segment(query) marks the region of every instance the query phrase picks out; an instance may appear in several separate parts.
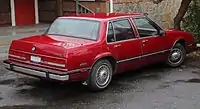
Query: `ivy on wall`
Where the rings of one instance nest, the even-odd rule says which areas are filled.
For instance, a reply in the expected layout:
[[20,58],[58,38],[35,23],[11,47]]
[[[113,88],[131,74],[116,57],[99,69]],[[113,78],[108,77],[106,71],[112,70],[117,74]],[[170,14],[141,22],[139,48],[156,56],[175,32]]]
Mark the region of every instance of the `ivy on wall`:
[[182,25],[183,30],[189,32],[193,33],[196,40],[200,43],[200,0],[193,0],[189,7],[188,11],[183,21],[183,27]]

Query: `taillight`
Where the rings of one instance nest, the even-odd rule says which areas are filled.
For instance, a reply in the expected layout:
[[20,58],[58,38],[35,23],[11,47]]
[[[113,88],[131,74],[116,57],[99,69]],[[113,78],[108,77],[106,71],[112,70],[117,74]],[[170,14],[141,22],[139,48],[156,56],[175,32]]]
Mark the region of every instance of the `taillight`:
[[42,62],[49,65],[60,67],[65,67],[65,60],[61,59],[47,58],[43,57],[45,58],[42,58]]
[[8,54],[9,58],[13,58],[12,57],[24,60],[26,59],[26,55],[23,53],[22,53],[15,51],[10,50],[9,52],[9,56]]
[[65,64],[61,64],[52,62],[44,61],[45,64],[56,66],[61,67],[65,67]]

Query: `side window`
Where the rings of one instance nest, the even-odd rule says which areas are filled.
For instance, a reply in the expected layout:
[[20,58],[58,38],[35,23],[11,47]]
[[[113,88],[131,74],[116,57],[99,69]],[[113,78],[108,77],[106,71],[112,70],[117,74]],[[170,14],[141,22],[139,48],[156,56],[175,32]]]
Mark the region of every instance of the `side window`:
[[141,18],[133,18],[133,22],[134,22],[139,33],[140,37],[148,37],[156,35],[160,34],[159,33],[159,28],[158,30],[154,24],[153,26],[153,23],[147,19],[143,17]]
[[107,42],[114,42],[115,40],[114,36],[114,32],[113,28],[112,23],[109,23],[108,27],[107,38]]
[[131,25],[128,19],[122,19],[124,20],[113,21],[113,25],[115,34],[116,41],[118,41],[130,39],[135,38],[135,35]]

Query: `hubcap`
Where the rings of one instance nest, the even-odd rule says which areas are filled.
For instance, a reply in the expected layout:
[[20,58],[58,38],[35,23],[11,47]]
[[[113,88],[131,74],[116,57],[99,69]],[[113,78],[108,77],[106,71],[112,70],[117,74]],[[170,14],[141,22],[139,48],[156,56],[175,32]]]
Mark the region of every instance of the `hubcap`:
[[182,51],[180,49],[176,48],[174,48],[171,52],[169,58],[169,62],[175,64],[179,63],[179,61],[180,63],[183,57],[182,55],[183,55]]
[[181,55],[181,53],[177,51],[176,51],[172,53],[172,59],[175,60],[179,59]]
[[109,80],[110,76],[109,73],[110,75],[110,71],[108,66],[107,65],[103,65],[99,67],[97,71],[96,78],[97,78],[96,81],[98,85],[102,86],[106,85]]

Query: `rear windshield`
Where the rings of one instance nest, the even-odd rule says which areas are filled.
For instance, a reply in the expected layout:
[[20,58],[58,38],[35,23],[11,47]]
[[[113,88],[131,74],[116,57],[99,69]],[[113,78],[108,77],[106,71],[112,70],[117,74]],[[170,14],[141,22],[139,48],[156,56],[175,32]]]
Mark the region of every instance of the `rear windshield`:
[[78,19],[71,19],[61,18],[57,18],[59,19],[55,20],[53,24],[51,25],[46,34],[53,35],[59,35],[71,37],[81,38],[93,40],[97,40],[99,32],[100,24],[100,23],[101,22],[92,20]]

